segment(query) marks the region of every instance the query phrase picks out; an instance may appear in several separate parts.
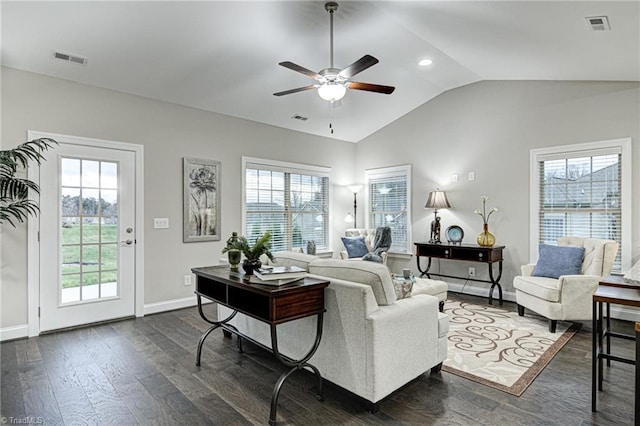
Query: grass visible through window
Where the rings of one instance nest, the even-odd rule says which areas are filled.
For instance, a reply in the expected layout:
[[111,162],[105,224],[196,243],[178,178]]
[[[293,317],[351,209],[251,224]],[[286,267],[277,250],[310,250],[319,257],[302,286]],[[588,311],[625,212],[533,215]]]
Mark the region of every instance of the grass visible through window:
[[[117,225],[86,224],[66,225],[62,227],[62,288],[78,287],[82,281],[83,286],[95,285],[101,283],[115,282],[117,278]],[[81,239],[84,244],[80,244]]]

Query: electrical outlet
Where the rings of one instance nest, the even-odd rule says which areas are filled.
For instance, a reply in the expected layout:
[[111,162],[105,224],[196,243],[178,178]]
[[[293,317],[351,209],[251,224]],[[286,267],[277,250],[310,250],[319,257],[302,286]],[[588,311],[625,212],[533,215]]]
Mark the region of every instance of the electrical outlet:
[[469,267],[468,272],[468,276],[471,277],[475,277],[475,268],[473,267]]
[[185,286],[190,286],[192,282],[191,279],[191,275],[184,275],[183,280],[184,287]]

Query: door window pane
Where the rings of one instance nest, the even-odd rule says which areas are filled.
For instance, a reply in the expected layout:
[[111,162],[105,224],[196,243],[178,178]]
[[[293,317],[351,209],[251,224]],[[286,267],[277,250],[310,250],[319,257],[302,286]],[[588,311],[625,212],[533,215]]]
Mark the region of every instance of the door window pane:
[[100,161],[82,160],[81,178],[82,186],[85,188],[96,188],[100,187],[99,178],[99,169]]
[[61,227],[62,276],[61,283],[62,303],[75,303],[87,300],[93,300],[103,297],[114,297],[118,295],[117,274],[118,242],[118,163],[82,159],[62,158],[61,201],[62,222]]
[[67,186],[80,187],[80,159],[64,158],[61,161],[61,186]]

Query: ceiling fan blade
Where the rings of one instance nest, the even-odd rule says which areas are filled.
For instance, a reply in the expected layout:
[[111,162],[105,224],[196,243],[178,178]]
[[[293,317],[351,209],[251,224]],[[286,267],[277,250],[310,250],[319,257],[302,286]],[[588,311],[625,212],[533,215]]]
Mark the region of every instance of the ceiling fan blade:
[[279,65],[292,70],[298,72],[315,79],[320,79],[321,77],[319,74],[296,64],[288,61],[284,61],[286,62],[280,62]]
[[301,87],[275,93],[274,92],[274,96],[281,96],[290,94],[304,91],[313,89],[318,87],[318,85],[309,85],[307,86]]
[[386,94],[392,94],[396,87],[374,84],[358,82],[347,82],[346,85],[349,89],[361,90],[374,92]]
[[379,62],[376,58],[370,55],[366,55],[361,58],[352,64],[342,70],[338,75],[343,78],[348,79],[363,71]]

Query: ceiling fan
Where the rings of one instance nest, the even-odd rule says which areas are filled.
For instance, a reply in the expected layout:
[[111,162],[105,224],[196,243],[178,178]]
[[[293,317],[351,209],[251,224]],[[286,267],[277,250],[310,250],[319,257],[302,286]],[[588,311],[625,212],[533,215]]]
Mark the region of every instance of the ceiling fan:
[[317,80],[317,83],[289,90],[273,93],[276,97],[318,88],[318,95],[323,99],[332,102],[340,100],[345,94],[347,88],[386,94],[391,94],[395,89],[395,87],[375,84],[350,81],[352,77],[374,65],[380,61],[371,55],[366,55],[361,58],[352,64],[341,70],[334,67],[333,56],[333,15],[339,5],[335,2],[327,2],[324,9],[330,14],[330,66],[317,72],[312,71],[294,63],[287,61],[278,63],[284,67],[303,74]]

